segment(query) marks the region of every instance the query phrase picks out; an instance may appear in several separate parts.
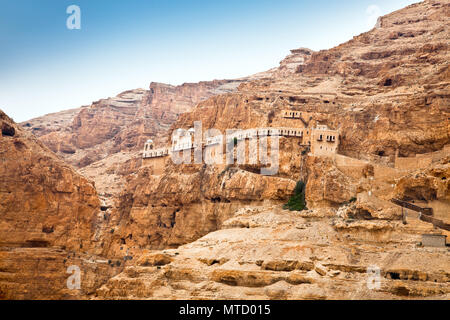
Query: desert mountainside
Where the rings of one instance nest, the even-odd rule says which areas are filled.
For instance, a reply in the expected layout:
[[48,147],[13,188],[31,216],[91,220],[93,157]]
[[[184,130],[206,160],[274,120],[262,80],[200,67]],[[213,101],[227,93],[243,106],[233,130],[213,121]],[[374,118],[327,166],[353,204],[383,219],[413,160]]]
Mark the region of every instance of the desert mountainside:
[[[59,112],[17,124],[1,111],[0,160],[0,299],[450,299],[450,256],[448,247],[429,247],[422,244],[422,234],[450,235],[450,65],[449,41],[450,2],[427,0],[381,17],[374,28],[334,48],[317,52],[304,48],[294,49],[276,68],[241,79],[219,80],[174,86],[152,82],[148,89],[134,89],[80,108]],[[213,128],[224,134],[227,129],[296,128],[304,135],[284,135],[279,138],[279,168],[275,175],[260,174],[264,164],[174,164],[169,157],[143,159],[142,151],[149,138],[157,148],[170,147],[173,131],[194,128],[196,121],[200,121],[204,130]],[[69,290],[66,285],[67,266],[77,265],[82,271],[81,289]],[[291,211],[284,205],[299,192],[301,185],[306,207],[304,211]],[[305,133],[311,134],[317,128],[324,128],[339,135],[337,140],[313,137],[308,141]],[[368,285],[368,272],[372,267],[380,272],[379,286],[372,288]],[[331,152],[316,151],[315,146],[333,145],[337,147]],[[424,213],[400,207],[399,202],[414,208],[425,208]],[[300,113],[300,117],[286,116],[289,112]]]
[[116,96],[94,102],[90,106],[86,106],[76,109],[55,113],[27,121],[22,123],[22,127],[33,134],[61,158],[68,163],[77,168],[87,177],[96,182],[97,189],[106,201],[118,193],[125,180],[125,176],[133,172],[141,165],[139,153],[145,141],[151,138],[158,142],[165,142],[165,133],[180,114],[189,111],[200,101],[216,94],[233,91],[237,88],[241,80],[218,81],[204,82],[174,86],[158,83],[151,83],[148,90],[136,89],[125,91]]

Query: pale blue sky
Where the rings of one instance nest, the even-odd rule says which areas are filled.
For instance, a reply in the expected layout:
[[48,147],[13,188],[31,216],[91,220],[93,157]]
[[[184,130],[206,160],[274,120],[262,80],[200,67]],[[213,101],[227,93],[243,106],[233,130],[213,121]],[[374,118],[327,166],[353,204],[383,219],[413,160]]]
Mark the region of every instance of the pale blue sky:
[[[240,77],[264,71],[275,66],[294,48],[307,47],[316,50],[331,48],[373,27],[377,13],[383,15],[418,1],[402,0],[355,0],[341,1],[319,0],[235,0],[213,1],[197,0],[183,1],[169,0],[147,1],[130,0],[126,1],[78,0],[0,0],[0,108],[17,121],[24,121],[37,116],[89,104],[93,101],[115,95],[122,91],[135,88],[147,88],[151,81],[178,84],[197,81]],[[68,30],[66,26],[67,15],[66,8],[73,3],[81,8],[81,30]],[[372,19],[366,10],[371,6],[376,6],[374,12]]]

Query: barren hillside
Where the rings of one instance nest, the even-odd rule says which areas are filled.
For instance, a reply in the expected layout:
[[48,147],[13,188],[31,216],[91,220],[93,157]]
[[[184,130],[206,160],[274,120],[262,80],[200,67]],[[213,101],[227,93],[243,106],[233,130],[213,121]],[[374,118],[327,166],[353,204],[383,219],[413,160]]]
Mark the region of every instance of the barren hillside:
[[[49,115],[16,125],[6,115],[2,115],[0,182],[0,238],[1,242],[0,290],[1,298],[171,299],[450,299],[450,258],[448,246],[432,247],[424,245],[422,234],[450,236],[450,89],[449,42],[450,2],[427,0],[382,17],[374,29],[334,48],[317,52],[302,48],[294,50],[278,67],[247,78],[174,86],[152,83],[149,90],[131,90],[82,108]],[[221,164],[175,164],[169,155],[141,158],[145,141],[152,139],[155,146],[171,148],[172,133],[176,130],[193,128],[196,121],[201,121],[203,130],[213,128],[224,134],[229,129],[290,128],[279,139],[279,168],[275,175],[260,174],[265,163]],[[88,279],[76,294],[64,289],[65,269],[68,263],[82,265]],[[304,200],[305,211],[290,211],[283,205],[295,198]],[[49,293],[36,270],[43,273],[57,290]],[[369,286],[370,269],[379,272],[377,285]],[[319,131],[331,132],[329,136],[314,136]],[[35,261],[55,261],[53,270],[50,264]],[[250,144],[250,138],[243,138],[244,145]],[[237,137],[232,148],[239,148]],[[314,150],[319,145],[328,150]]]

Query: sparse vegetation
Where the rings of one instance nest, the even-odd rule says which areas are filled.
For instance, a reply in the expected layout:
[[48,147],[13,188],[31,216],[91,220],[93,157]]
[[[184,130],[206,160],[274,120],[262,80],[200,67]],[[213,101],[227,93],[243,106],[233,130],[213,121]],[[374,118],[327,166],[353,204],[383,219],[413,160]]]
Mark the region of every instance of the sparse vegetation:
[[303,181],[299,181],[296,186],[294,190],[294,194],[293,195],[289,200],[283,207],[283,209],[293,211],[302,211],[308,209],[306,208],[305,195],[305,184]]

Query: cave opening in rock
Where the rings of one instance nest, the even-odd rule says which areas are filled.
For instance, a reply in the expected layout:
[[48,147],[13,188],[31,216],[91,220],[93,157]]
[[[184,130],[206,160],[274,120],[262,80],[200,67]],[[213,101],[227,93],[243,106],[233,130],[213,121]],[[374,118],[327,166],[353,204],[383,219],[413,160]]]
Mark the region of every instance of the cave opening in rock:
[[44,240],[27,240],[23,246],[27,248],[45,248],[50,246],[50,244],[48,241]]
[[405,188],[403,195],[403,199],[401,200],[413,202],[415,200],[425,201],[429,201],[436,200],[437,198],[437,190],[431,187],[427,186],[415,186],[411,187]]
[[389,272],[388,275],[391,278],[389,279],[396,280],[400,280],[400,274],[396,272]]
[[384,85],[385,86],[391,86],[392,84],[392,79],[389,78],[385,80]]
[[170,220],[170,225],[172,229],[175,225],[176,221],[176,215],[180,210],[179,208],[177,209],[173,212],[171,217]]
[[45,233],[49,234],[54,232],[54,228],[53,226],[49,227],[48,226],[44,226],[42,229],[42,232]]
[[15,136],[15,131],[14,127],[13,127],[6,123],[3,123],[2,125],[1,132],[3,136],[7,136],[11,137]]
[[211,201],[214,203],[218,203],[222,202],[222,199],[219,197],[215,197],[211,198]]
[[410,294],[410,290],[407,288],[403,286],[396,288],[393,290],[394,295],[395,294],[401,296],[409,296]]

